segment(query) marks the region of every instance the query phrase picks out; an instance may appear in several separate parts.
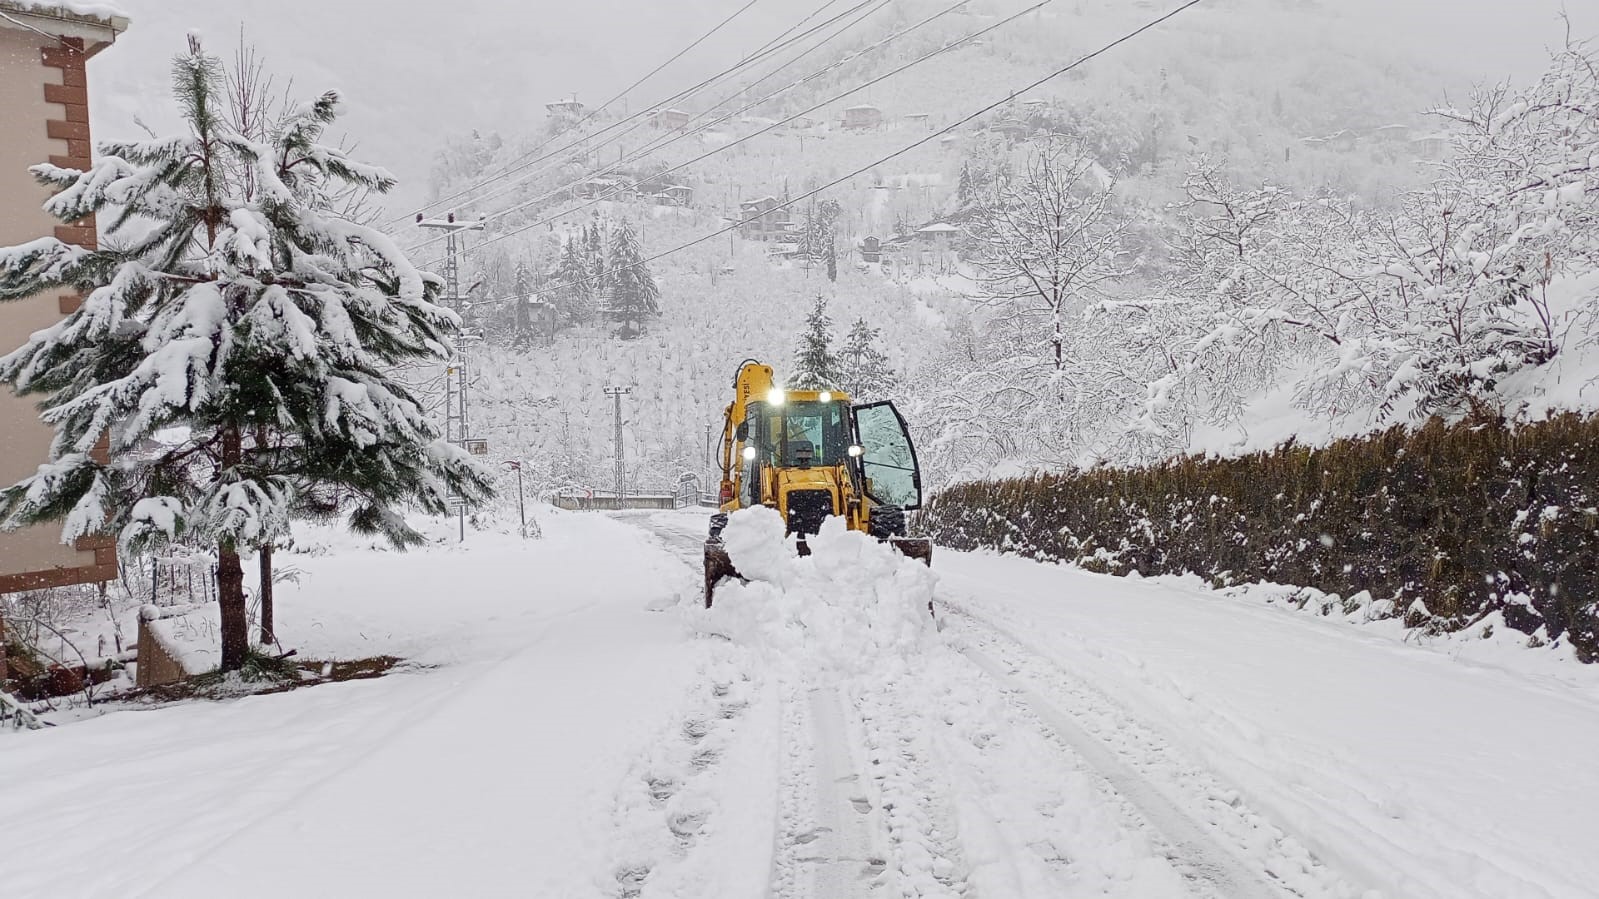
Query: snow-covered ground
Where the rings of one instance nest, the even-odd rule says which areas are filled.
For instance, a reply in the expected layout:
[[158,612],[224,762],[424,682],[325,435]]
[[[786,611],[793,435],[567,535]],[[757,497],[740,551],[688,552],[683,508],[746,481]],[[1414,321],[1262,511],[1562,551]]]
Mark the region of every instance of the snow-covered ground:
[[5,896],[362,895],[796,897],[1586,897],[1599,880],[1599,768],[1599,673],[1575,665],[1558,675],[1503,654],[1477,658],[1175,582],[1114,579],[1012,558],[939,552],[931,574],[854,534],[824,534],[806,560],[771,551],[758,521],[729,530],[729,548],[752,582],[725,588],[709,613],[697,607],[702,512],[601,516],[540,511],[544,540],[480,533],[403,556],[349,547],[293,560],[306,574],[280,595],[280,631],[307,656],[401,655],[419,664],[381,679],[235,700],[114,713],[41,732],[0,735],[0,810],[10,822],[3,863]]

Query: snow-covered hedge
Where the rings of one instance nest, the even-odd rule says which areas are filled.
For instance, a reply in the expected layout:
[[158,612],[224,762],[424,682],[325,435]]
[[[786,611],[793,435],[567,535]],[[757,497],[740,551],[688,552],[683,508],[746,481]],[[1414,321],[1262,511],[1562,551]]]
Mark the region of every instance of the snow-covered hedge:
[[1582,661],[1599,661],[1599,416],[1566,414],[1541,422],[1511,426],[1497,421],[1431,422],[1418,429],[1397,428],[1371,438],[1345,440],[1317,449],[1289,444],[1268,452],[1230,459],[1183,458],[1148,468],[1107,469],[958,485],[934,497],[923,523],[940,544],[959,549],[993,549],[1120,574],[1200,574],[1221,585],[1263,581],[1306,586],[1346,595],[1366,590],[1409,626],[1454,631],[1498,611],[1507,625],[1529,635],[1529,646],[1568,641]]

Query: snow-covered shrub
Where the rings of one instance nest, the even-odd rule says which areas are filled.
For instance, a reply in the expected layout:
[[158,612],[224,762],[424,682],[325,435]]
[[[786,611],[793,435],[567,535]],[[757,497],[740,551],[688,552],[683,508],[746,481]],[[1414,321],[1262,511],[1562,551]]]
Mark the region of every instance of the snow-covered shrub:
[[1361,595],[1368,615],[1402,616],[1408,626],[1454,631],[1496,614],[1507,626],[1546,641],[1566,641],[1585,662],[1599,659],[1599,419],[1570,414],[1513,427],[1497,421],[1432,422],[1418,430],[1396,428],[1373,438],[1340,441],[1320,450],[1289,444],[1270,452],[1229,459],[1183,458],[1148,467],[1088,471],[959,485],[936,494],[922,522],[940,544],[962,549],[987,548],[1119,574],[1197,574],[1225,585],[1260,581],[1304,586],[1339,595]]

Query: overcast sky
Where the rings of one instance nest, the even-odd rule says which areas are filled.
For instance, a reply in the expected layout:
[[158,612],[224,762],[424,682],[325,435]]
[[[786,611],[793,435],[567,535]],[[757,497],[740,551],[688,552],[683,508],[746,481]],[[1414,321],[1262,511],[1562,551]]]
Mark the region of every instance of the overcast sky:
[[[421,199],[431,159],[443,137],[476,128],[517,132],[535,125],[546,101],[574,93],[590,104],[609,98],[747,2],[743,0],[278,0],[120,0],[135,22],[118,46],[93,62],[97,132],[102,136],[131,134],[135,115],[159,131],[174,125],[168,92],[168,59],[182,47],[186,30],[198,30],[215,52],[231,52],[242,24],[275,72],[293,75],[301,95],[335,86],[346,94],[350,110],[346,125],[360,140],[364,157],[393,169],[407,183],[397,206]],[[1371,30],[1466,80],[1535,75],[1545,58],[1545,47],[1559,40],[1559,0],[1323,0],[1368,24]],[[635,109],[732,62],[774,37],[818,5],[821,0],[758,0],[747,12],[631,99]],[[1599,29],[1599,15],[1577,6],[1573,13],[1580,33]]]

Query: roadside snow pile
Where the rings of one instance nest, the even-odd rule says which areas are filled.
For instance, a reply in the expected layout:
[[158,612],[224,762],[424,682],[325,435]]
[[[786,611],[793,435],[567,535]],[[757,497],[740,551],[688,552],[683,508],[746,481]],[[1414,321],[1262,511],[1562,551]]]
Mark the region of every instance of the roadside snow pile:
[[829,518],[808,542],[812,555],[799,557],[778,512],[763,507],[735,512],[721,535],[732,562],[747,582],[727,581],[717,590],[715,606],[703,613],[702,628],[761,651],[770,661],[802,667],[813,676],[858,674],[885,664],[897,664],[923,649],[933,628],[929,607],[936,579],[929,568],[866,535],[848,530],[842,518]]

